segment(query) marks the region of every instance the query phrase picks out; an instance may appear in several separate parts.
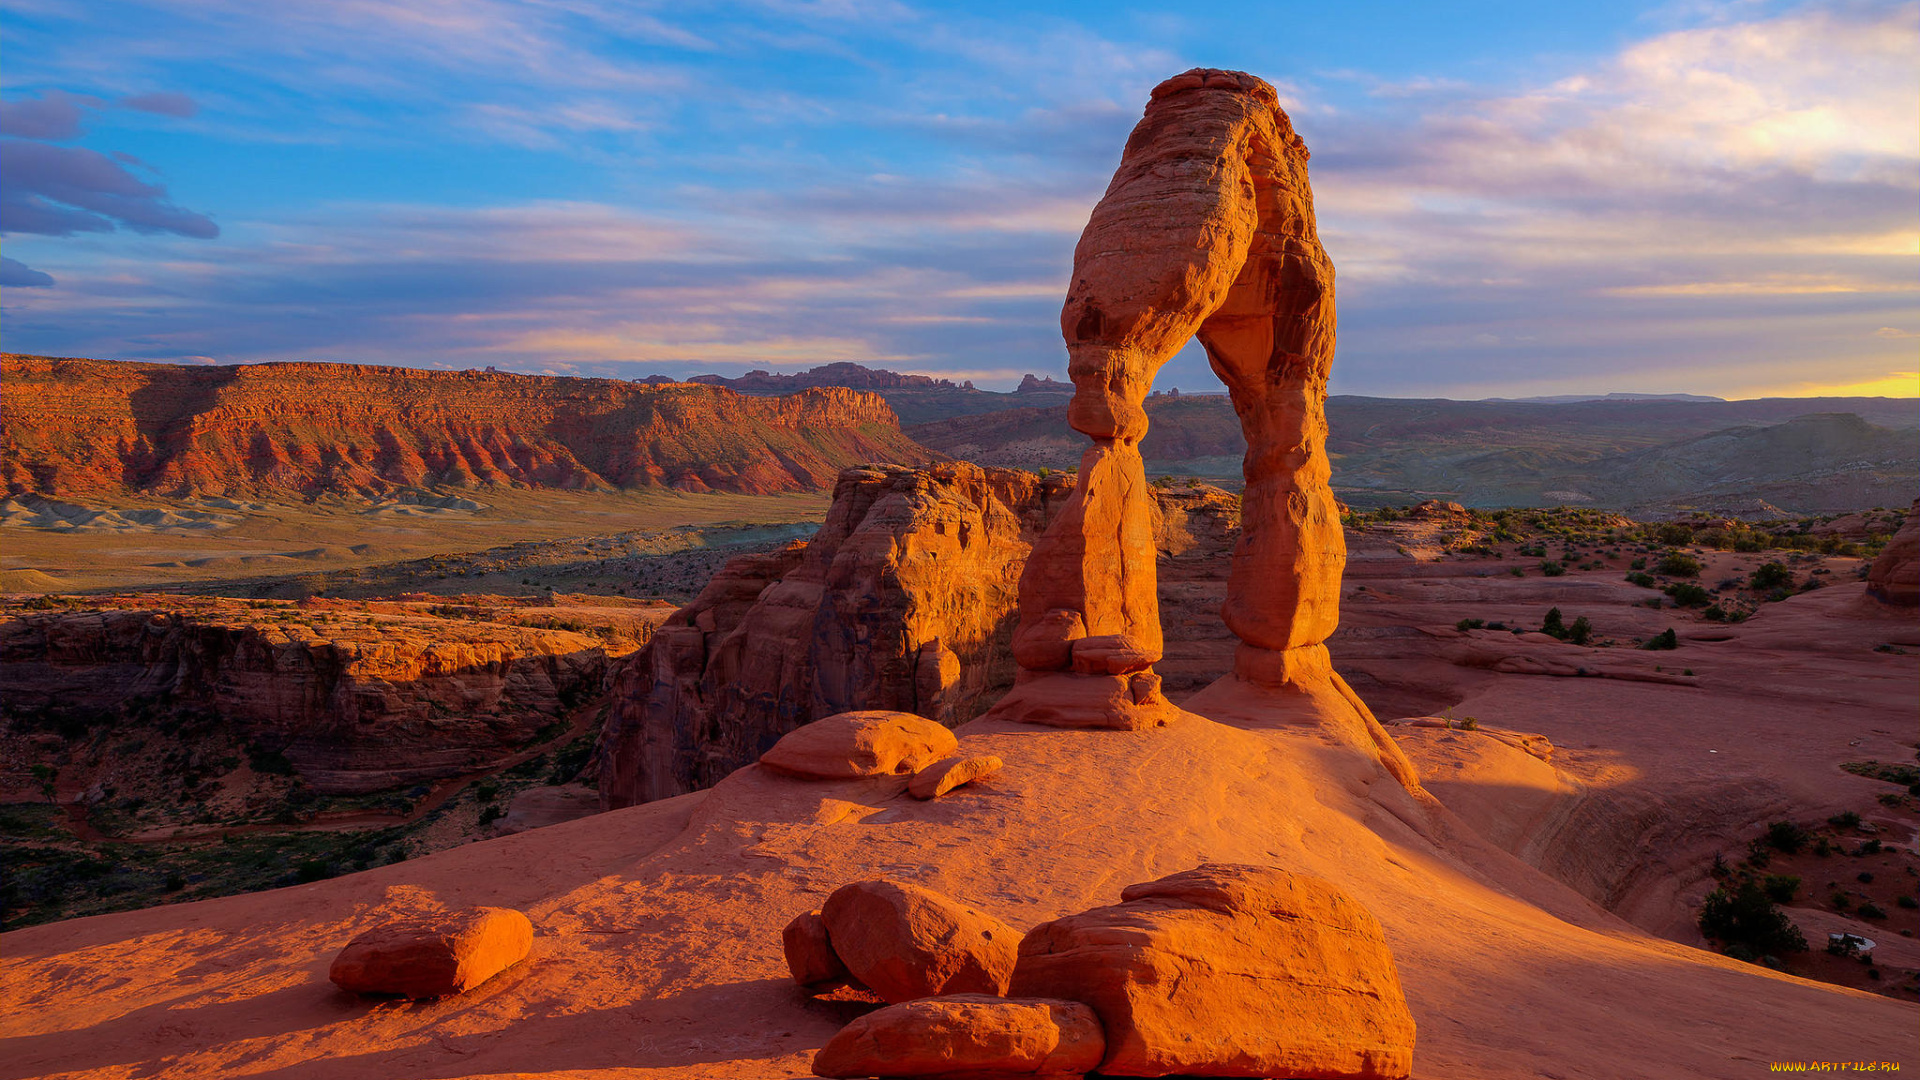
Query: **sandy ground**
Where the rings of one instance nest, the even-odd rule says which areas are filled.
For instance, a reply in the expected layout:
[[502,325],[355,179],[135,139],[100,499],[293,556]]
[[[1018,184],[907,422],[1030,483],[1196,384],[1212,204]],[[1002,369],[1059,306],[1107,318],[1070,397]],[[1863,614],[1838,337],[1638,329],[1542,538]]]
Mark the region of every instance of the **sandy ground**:
[[[1008,767],[991,781],[926,804],[904,797],[901,781],[808,782],[746,768],[710,791],[521,834],[313,885],[37,927],[6,935],[0,1073],[9,1076],[489,1077],[520,1076],[805,1077],[810,1056],[858,1006],[807,1002],[784,975],[778,929],[844,881],[882,875],[938,888],[1020,926],[1116,899],[1120,887],[1210,861],[1263,862],[1330,878],[1370,907],[1383,921],[1421,1031],[1414,1064],[1419,1077],[1751,1077],[1778,1060],[1920,1061],[1920,1008],[1786,976],[1649,936],[1502,850],[1425,793],[1410,793],[1384,774],[1337,694],[1279,695],[1227,681],[1188,699],[1190,714],[1165,730],[1081,733],[980,720],[961,729],[963,751],[997,753]],[[327,962],[346,939],[385,916],[477,902],[523,907],[539,930],[531,958],[468,996],[432,1003],[367,1002],[339,993],[324,979]]]

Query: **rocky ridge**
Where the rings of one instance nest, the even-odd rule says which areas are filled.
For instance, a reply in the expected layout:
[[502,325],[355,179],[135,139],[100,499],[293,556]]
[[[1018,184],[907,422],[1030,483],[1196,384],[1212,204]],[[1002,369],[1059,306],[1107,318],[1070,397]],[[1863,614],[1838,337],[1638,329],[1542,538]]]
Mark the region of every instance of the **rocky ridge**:
[[0,478],[9,494],[93,498],[142,493],[176,497],[376,497],[417,488],[508,486],[572,489],[661,487],[690,492],[772,493],[823,489],[845,465],[866,461],[927,462],[932,456],[901,434],[893,411],[876,394],[836,387],[810,388],[783,397],[759,397],[693,384],[643,385],[611,380],[313,363],[195,367],[0,355]]

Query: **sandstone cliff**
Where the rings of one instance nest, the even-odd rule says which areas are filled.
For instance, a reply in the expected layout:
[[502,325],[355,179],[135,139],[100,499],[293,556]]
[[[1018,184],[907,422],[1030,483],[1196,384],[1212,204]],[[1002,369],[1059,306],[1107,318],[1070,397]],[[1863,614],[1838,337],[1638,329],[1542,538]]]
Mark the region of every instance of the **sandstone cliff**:
[[642,385],[611,380],[307,363],[196,367],[7,355],[0,358],[0,477],[9,493],[72,496],[125,494],[286,496],[377,495],[417,487],[494,485],[572,489],[667,487],[693,492],[766,493],[823,489],[844,466],[868,460],[921,463],[934,456],[901,434],[894,412],[875,394],[840,388],[811,388],[783,397],[757,397],[691,384]]
[[147,597],[103,600],[88,609],[29,610],[16,604],[0,612],[0,696],[10,717],[125,718],[212,715],[228,723],[243,741],[284,758],[316,792],[366,792],[455,775],[504,758],[603,688],[609,653],[647,639],[656,609],[609,610],[613,622],[591,627],[574,618],[546,619],[569,629],[474,621],[465,609],[441,605],[249,602]]
[[[649,646],[627,660],[613,676],[612,705],[597,754],[603,805],[615,808],[705,788],[762,753],[786,731],[848,709],[900,709],[956,725],[981,714],[1014,680],[1011,640],[1018,580],[1034,540],[1050,521],[1072,487],[1072,478],[949,463],[922,470],[870,467],[843,472],[828,519],[813,539],[773,553],[740,556],[727,564],[693,603],[670,616]],[[1158,489],[1151,509],[1160,559],[1214,563],[1230,547],[1238,526],[1238,499],[1213,487]]]

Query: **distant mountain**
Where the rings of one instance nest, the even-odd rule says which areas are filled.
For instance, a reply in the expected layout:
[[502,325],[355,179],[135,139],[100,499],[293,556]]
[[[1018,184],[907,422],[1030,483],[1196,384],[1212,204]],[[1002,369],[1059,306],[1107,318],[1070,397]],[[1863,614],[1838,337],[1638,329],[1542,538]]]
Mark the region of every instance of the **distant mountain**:
[[1604,394],[1538,396],[1519,398],[1488,398],[1482,400],[1498,402],[1514,401],[1521,402],[1558,404],[1592,401],[1664,401],[1721,402],[1727,399],[1704,395],[1615,392]]
[[721,387],[317,363],[198,367],[9,355],[0,356],[0,479],[8,494],[95,497],[132,494],[274,497],[373,496],[419,487],[646,488],[753,493],[825,490],[846,465],[876,461],[912,464],[933,456],[902,434],[896,416],[878,394],[836,387],[807,388],[778,398],[744,395]]
[[[1807,514],[1906,504],[1920,485],[1920,403],[1886,398],[1761,399],[1748,401],[1605,399],[1563,403],[1331,397],[1328,403],[1334,484],[1344,500],[1360,506],[1394,505],[1437,496],[1477,506],[1589,504],[1654,514],[1696,509],[1764,515],[1767,506]],[[1067,427],[1064,407],[1019,409],[966,419],[908,425],[906,433],[934,450],[981,463],[1054,468],[1075,464],[1087,442]],[[1141,447],[1152,471],[1233,478],[1245,448],[1231,404],[1224,396],[1155,394],[1146,403],[1152,426]],[[1745,473],[1735,467],[1745,459],[1754,465]]]
[[[959,383],[924,375],[902,374],[848,362],[839,362],[788,375],[755,370],[742,376],[698,375],[686,381],[726,388],[749,395],[781,395],[808,388],[845,387],[875,392],[884,397],[904,425],[1034,406],[1063,405],[1072,397],[1073,385],[1028,374],[1012,393],[978,390],[969,380]],[[649,383],[671,382],[662,375],[644,380]]]

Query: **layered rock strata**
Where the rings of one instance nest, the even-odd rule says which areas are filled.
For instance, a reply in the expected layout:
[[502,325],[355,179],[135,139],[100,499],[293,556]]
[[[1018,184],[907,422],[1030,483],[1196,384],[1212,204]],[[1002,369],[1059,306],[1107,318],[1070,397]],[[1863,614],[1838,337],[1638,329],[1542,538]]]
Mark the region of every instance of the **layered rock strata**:
[[97,498],[140,493],[170,496],[375,496],[409,488],[502,486],[569,489],[666,487],[692,492],[761,493],[822,490],[846,466],[861,461],[923,462],[937,458],[901,434],[895,414],[877,394],[842,388],[809,388],[783,397],[760,397],[694,384],[643,385],[615,380],[311,363],[200,367],[8,355],[0,356],[0,477],[8,493]]
[[1044,677],[1045,686],[1021,687],[1002,704],[1003,714],[1069,725],[1135,727],[1160,722],[1173,712],[1150,673],[1163,651],[1146,485],[1138,444],[1148,429],[1144,402],[1157,369],[1196,334],[1229,391],[1247,441],[1243,522],[1224,619],[1243,644],[1234,669],[1246,679],[1273,685],[1324,679],[1329,671],[1321,643],[1335,629],[1344,548],[1325,455],[1324,399],[1334,344],[1333,268],[1317,239],[1306,167],[1308,152],[1266,82],[1242,73],[1195,69],[1160,85],[1130,138],[1119,169],[1081,237],[1062,321],[1076,393],[1067,416],[1072,427],[1091,438],[1073,495],[1036,547],[1022,577],[1015,655],[1024,672]]
[[365,792],[460,774],[504,758],[606,686],[608,643],[590,633],[433,617],[425,605],[383,604],[374,612],[350,603],[320,605],[152,597],[100,601],[94,609],[29,610],[15,604],[0,612],[0,696],[11,714],[209,716],[228,722],[247,743],[283,755],[315,792]]

